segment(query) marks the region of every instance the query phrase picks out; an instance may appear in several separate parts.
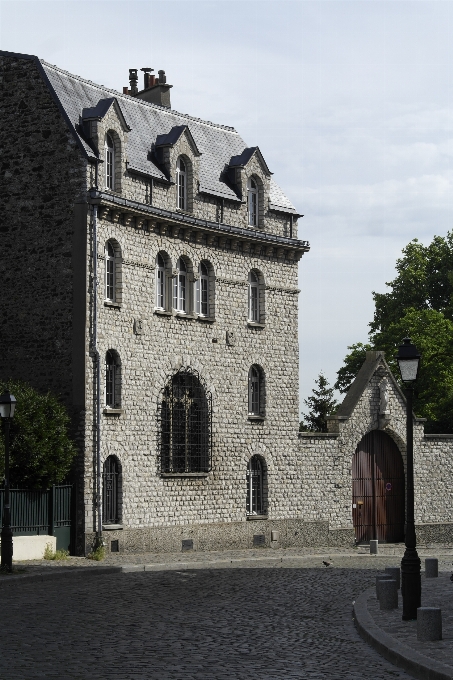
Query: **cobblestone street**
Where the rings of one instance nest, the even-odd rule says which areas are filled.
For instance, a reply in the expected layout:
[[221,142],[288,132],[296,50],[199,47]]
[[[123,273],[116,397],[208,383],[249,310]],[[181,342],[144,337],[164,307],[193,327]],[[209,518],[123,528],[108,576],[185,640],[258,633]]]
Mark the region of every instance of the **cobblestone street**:
[[2,622],[0,665],[0,680],[47,678],[89,680],[119,678],[123,680],[211,680],[344,679],[353,680],[410,677],[379,656],[358,636],[352,620],[352,603],[356,596],[374,583],[375,573],[373,569],[319,567],[315,568],[251,569],[217,569],[96,575],[86,578],[70,576],[53,581],[37,582],[33,580],[3,586],[0,591]]

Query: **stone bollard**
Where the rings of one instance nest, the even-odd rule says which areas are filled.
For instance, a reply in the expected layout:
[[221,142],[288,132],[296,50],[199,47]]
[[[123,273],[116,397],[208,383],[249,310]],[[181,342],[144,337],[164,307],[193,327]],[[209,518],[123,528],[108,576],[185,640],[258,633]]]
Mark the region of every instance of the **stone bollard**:
[[386,567],[385,569],[385,573],[390,575],[391,577],[392,578],[396,580],[397,584],[397,589],[400,589],[400,567]]
[[396,580],[392,579],[382,580],[381,579],[379,587],[379,594],[380,610],[390,610],[398,608],[398,593]]
[[425,577],[428,578],[438,577],[438,559],[436,558],[426,558],[425,561]]
[[370,554],[378,554],[378,540],[370,540]]
[[441,609],[432,607],[421,607],[417,609],[417,640],[422,641],[433,641],[442,639],[442,622]]
[[380,574],[376,576],[376,596],[379,601],[380,598],[380,584],[385,580],[394,580],[390,574]]

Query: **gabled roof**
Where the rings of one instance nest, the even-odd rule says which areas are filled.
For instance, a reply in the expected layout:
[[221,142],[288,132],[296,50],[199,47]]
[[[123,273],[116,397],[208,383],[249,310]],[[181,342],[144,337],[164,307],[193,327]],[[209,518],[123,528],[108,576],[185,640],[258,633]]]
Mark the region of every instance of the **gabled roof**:
[[129,131],[131,129],[126,120],[120,105],[115,97],[100,99],[96,106],[82,109],[82,120],[102,120],[105,116],[111,107],[113,105],[118,115],[125,130]]
[[174,146],[183,134],[185,131],[190,139],[195,149],[197,156],[202,155],[201,154],[191,133],[190,128],[186,125],[182,125],[180,126],[176,126],[171,129],[169,133],[165,134],[157,135],[155,144],[156,148],[161,147],[170,146]]
[[265,170],[266,174],[271,175],[273,174],[269,169],[259,148],[260,147],[250,147],[244,149],[241,154],[233,156],[230,160],[229,167],[245,167],[253,156],[256,154],[257,155]]
[[[95,159],[96,155],[84,135],[83,127],[80,123],[83,109],[95,109],[101,100],[116,99],[129,128],[127,146],[128,170],[159,180],[167,181],[165,174],[153,161],[151,150],[159,135],[169,135],[174,128],[188,127],[200,154],[200,191],[237,202],[238,198],[236,193],[226,180],[225,170],[233,157],[240,156],[248,147],[234,128],[220,125],[198,119],[179,112],[126,95],[71,74],[33,56],[1,51],[1,55],[16,58],[33,60],[36,65],[76,139],[87,158]],[[271,182],[270,204],[280,205],[284,201],[286,207],[296,212],[290,201],[276,185]]]

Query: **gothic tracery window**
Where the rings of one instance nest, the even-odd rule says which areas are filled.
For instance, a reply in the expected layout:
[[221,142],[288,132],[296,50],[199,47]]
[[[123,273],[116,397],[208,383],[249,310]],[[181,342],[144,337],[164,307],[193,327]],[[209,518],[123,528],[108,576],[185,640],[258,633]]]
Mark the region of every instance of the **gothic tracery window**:
[[211,396],[204,388],[196,372],[180,369],[169,381],[164,389],[160,405],[160,437],[161,469],[162,473],[187,473],[208,472],[211,467]]

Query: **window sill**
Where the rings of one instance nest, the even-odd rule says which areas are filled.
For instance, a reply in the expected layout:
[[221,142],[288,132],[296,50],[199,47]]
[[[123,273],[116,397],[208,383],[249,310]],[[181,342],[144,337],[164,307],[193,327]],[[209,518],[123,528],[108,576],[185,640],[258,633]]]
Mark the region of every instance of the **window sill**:
[[177,310],[173,310],[173,314],[175,317],[189,320],[193,320],[196,318],[193,314],[182,312]]
[[124,409],[120,408],[110,408],[106,407],[103,409],[103,413],[106,415],[121,415],[124,413]]
[[249,414],[248,416],[248,420],[253,421],[265,421],[267,417],[259,415]]
[[197,472],[193,473],[187,472],[185,473],[162,473],[159,475],[163,478],[205,478],[209,476],[209,472]]
[[266,514],[263,514],[259,515],[247,515],[246,518],[247,521],[268,520],[268,515]]
[[197,315],[196,319],[199,321],[207,323],[213,323],[215,322],[215,318],[211,317],[201,316],[202,315]]
[[116,302],[104,300],[104,306],[106,307],[110,307],[118,309],[121,309],[121,304]]
[[161,308],[155,308],[154,310],[154,314],[158,315],[167,316],[172,316],[172,312],[170,311],[165,310]]
[[110,531],[123,530],[123,525],[121,524],[108,524],[104,525],[103,523],[102,527],[103,531]]
[[265,324],[251,321],[247,321],[247,325],[252,328],[265,328]]

